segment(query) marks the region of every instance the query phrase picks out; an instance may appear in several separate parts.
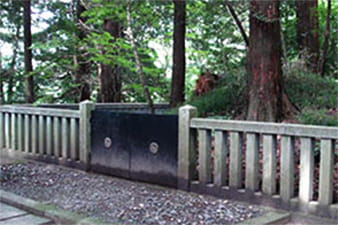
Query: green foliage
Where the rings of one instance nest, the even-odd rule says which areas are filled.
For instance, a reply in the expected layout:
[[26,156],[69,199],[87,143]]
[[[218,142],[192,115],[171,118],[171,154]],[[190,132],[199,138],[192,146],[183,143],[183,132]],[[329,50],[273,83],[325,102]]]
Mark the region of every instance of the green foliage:
[[338,126],[338,112],[333,113],[329,113],[328,110],[322,109],[318,110],[308,109],[304,109],[301,114],[298,115],[298,120],[301,122],[299,123],[315,125],[330,126]]
[[[124,32],[121,38],[114,38],[102,29],[104,20],[110,19],[126,28],[126,0],[107,1],[103,0],[84,0],[87,10],[81,15],[87,18],[86,26],[82,28],[88,37],[84,40],[78,40],[79,26],[76,17],[76,1],[36,1],[32,7],[34,13],[32,24],[34,28],[43,24],[38,32],[33,31],[34,72],[31,74],[35,79],[37,98],[35,103],[52,102],[74,102],[77,97],[74,93],[74,75],[77,68],[74,57],[80,54],[92,64],[90,81],[93,101],[98,94],[98,79],[97,68],[101,63],[119,67],[123,75],[122,80],[123,102],[140,102],[145,101],[143,90],[136,72],[134,59],[128,35]],[[245,114],[245,85],[246,47],[240,32],[223,1],[196,0],[187,0],[186,43],[186,93],[187,103],[197,106],[202,116],[214,117],[218,115],[227,118],[233,118]],[[333,77],[337,72],[337,47],[338,5],[337,1],[332,1],[331,32],[325,73],[328,77],[322,78],[306,71],[298,64],[298,48],[296,38],[296,23],[295,0],[281,1],[281,21],[284,44],[288,63],[284,69],[285,88],[291,100],[300,110],[298,118],[301,123],[311,124],[336,125],[336,118],[326,111],[337,107],[338,83]],[[143,69],[153,99],[157,102],[168,101],[171,80],[174,6],[172,1],[145,0],[141,1],[131,1],[132,25]],[[7,44],[13,55],[3,55],[0,81],[2,82],[6,103],[20,103],[24,101],[24,72],[22,48],[23,44],[22,25],[22,6],[20,1],[9,0],[0,2],[0,45]],[[196,77],[207,69],[223,78],[216,89],[200,97],[193,96]],[[229,1],[233,6],[247,33],[249,33],[248,12],[248,0]],[[326,0],[319,0],[318,14],[319,18],[319,38],[322,46],[327,9]]]
[[337,107],[337,101],[338,91],[337,84],[338,86],[337,80],[331,77],[321,77],[315,74],[309,72],[305,72],[299,69],[290,69],[285,75],[285,87],[288,94],[291,100],[298,108],[303,109],[305,108],[322,109],[334,108]]

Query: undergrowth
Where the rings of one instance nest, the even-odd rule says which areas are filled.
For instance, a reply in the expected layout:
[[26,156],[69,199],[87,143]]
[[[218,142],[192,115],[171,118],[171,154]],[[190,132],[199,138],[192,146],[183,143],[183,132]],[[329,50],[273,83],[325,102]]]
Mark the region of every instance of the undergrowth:
[[[299,112],[295,118],[299,123],[306,124],[332,126],[338,126],[338,112],[337,108],[338,98],[338,81],[330,77],[320,77],[320,75],[298,70],[293,70],[285,72],[284,79],[284,85],[287,93],[292,103],[299,109]],[[189,104],[198,108],[199,116],[206,117],[229,119],[241,119],[245,118],[246,103],[245,94],[246,85],[245,78],[245,72],[243,71],[236,74],[229,74],[222,78],[215,89],[198,97],[196,96],[184,103]]]

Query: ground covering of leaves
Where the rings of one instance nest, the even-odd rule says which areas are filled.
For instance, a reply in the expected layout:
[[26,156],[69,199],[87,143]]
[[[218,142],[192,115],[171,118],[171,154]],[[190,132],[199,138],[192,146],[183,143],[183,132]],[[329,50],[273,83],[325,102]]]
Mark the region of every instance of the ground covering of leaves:
[[56,205],[63,209],[85,214],[85,215],[95,217],[107,222],[123,224],[234,224],[263,214],[264,210],[260,207],[212,197],[199,195],[162,187],[105,176],[62,167],[54,165],[32,162],[20,163],[2,165],[0,169],[0,189],[39,201]]

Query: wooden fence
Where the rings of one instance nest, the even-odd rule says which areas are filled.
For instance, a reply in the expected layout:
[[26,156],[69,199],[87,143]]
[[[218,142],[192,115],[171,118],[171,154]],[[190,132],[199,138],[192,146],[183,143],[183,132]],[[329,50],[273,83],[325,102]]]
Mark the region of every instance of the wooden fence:
[[0,106],[0,148],[6,150],[11,154],[23,155],[28,157],[63,163],[81,167],[86,167],[89,159],[89,147],[88,143],[90,140],[89,134],[90,128],[89,120],[92,104],[89,102],[82,102],[79,110],[59,109],[46,108],[22,106]]
[[[191,106],[186,106],[179,109],[179,151],[178,174],[178,187],[181,189],[210,194],[264,204],[296,209],[324,216],[338,217],[338,187],[334,188],[334,172],[338,162],[335,158],[335,147],[338,136],[338,129],[329,127],[288,124],[266,123],[243,121],[219,120],[196,118],[197,110]],[[319,177],[315,177],[315,161],[319,157]],[[318,179],[318,186],[314,181]]]
[[[334,171],[338,169],[336,144],[338,139],[338,129],[327,127],[241,121],[217,120],[197,118],[197,109],[188,105],[179,109],[178,180],[178,188],[195,192],[206,193],[233,199],[245,200],[255,203],[302,210],[310,213],[337,218],[338,212],[338,177],[334,177]],[[79,107],[72,105],[68,107],[52,107],[47,105],[38,107],[27,106],[0,106],[0,148],[12,154],[22,155],[33,158],[88,169],[90,165],[91,134],[90,129],[90,123],[91,111],[97,106],[90,102],[87,101],[80,103]],[[144,105],[133,105],[127,111],[141,112],[147,109]],[[100,105],[99,109],[113,109],[108,105]],[[119,106],[114,105],[115,109],[126,111]],[[167,106],[158,106],[161,111]]]
[[[128,112],[145,113],[150,112],[148,105],[143,103],[131,103],[127,104],[123,103],[100,103],[94,104],[89,101],[85,101],[79,104],[43,104],[35,106],[29,104],[19,105],[8,105],[0,106],[0,149],[5,150],[9,154],[56,163],[58,163],[85,169],[89,169],[90,165],[91,140],[90,125],[91,111],[95,109],[102,110],[108,110],[120,112]],[[154,107],[156,113],[162,113],[169,108],[168,104],[156,104]]]

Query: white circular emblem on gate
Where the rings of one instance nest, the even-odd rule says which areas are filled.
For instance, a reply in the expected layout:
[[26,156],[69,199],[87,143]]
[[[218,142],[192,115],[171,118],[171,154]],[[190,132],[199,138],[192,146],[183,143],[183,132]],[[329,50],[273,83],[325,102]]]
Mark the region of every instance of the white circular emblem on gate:
[[156,154],[157,153],[159,149],[159,145],[155,142],[151,142],[149,146],[149,149],[151,153]]
[[104,144],[105,148],[110,148],[112,144],[112,142],[111,138],[107,137],[104,139]]

